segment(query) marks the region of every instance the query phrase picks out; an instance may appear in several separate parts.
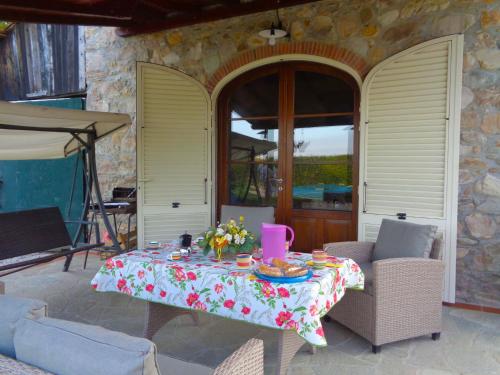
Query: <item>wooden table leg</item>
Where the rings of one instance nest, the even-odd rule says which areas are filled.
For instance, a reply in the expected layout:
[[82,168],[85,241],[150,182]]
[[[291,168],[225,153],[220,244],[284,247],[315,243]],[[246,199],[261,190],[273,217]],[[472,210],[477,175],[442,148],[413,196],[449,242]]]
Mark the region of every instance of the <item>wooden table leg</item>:
[[303,345],[306,341],[301,337],[294,331],[290,330],[284,330],[279,332],[278,353],[278,362],[275,373],[277,375],[286,375],[288,367],[291,361],[295,355]]
[[198,324],[198,316],[197,312],[182,309],[157,303],[151,302],[147,302],[146,309],[145,326],[143,332],[143,337],[151,340],[158,330],[162,328],[167,322],[177,317],[178,316],[187,314],[191,315],[195,323]]

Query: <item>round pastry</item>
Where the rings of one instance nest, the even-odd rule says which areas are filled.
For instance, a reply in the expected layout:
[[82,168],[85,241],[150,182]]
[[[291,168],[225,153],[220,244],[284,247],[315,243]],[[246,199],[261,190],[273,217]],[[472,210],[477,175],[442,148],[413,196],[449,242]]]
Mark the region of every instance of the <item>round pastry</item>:
[[307,274],[308,273],[308,269],[304,267],[296,266],[292,266],[294,267],[291,267],[285,271],[285,275],[291,277],[303,276]]
[[266,265],[264,264],[263,264],[259,266],[259,272],[262,274],[269,276],[279,277],[282,276],[282,272],[280,268]]
[[277,267],[282,269],[285,270],[290,269],[288,268],[293,267],[293,265],[286,262],[278,258],[273,258],[272,260],[272,264]]

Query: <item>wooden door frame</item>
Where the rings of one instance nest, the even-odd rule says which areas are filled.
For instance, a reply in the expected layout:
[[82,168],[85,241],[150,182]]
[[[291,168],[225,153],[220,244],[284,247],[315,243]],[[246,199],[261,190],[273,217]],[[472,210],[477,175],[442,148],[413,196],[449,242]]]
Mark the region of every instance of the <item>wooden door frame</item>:
[[[294,80],[289,78],[281,79],[287,74],[292,74],[296,70],[310,71],[328,75],[341,79],[351,87],[353,92],[353,127],[354,125],[352,172],[352,210],[349,214],[352,224],[352,231],[351,235],[353,239],[357,238],[358,217],[359,149],[360,90],[358,81],[348,73],[336,67],[316,62],[299,60],[290,60],[261,66],[244,72],[232,80],[224,86],[217,97],[216,113],[217,125],[217,168],[216,217],[220,219],[220,206],[228,202],[228,177],[227,168],[229,161],[229,137],[230,121],[228,121],[229,103],[230,96],[235,88],[243,84],[274,72],[280,74],[278,124],[279,138],[279,150],[286,150],[293,146],[293,104],[294,86],[289,89],[288,85]],[[284,193],[278,194],[278,207],[283,207],[282,213],[277,211],[276,222],[284,222],[285,217],[293,211],[291,195],[293,156],[291,152],[283,157],[279,157],[278,164],[279,177],[284,179],[285,185]],[[347,213],[343,211],[301,210],[297,210],[311,217],[322,218],[336,216],[345,219]]]
[[[220,220],[220,205],[229,203],[229,189],[228,172],[227,167],[230,161],[229,158],[229,132],[231,124],[228,120],[230,115],[229,100],[231,95],[236,88],[254,80],[274,73],[281,75],[281,70],[280,63],[276,63],[263,66],[242,74],[224,86],[217,99],[217,111],[216,115],[217,121],[217,137],[216,141],[217,147],[217,168],[216,175],[217,180],[216,203],[216,219]],[[282,105],[278,102],[278,131],[280,133],[282,117],[280,112]],[[281,150],[281,133],[278,137],[280,143],[278,146]],[[278,171],[282,170],[282,166],[278,164]],[[279,205],[280,194],[278,196],[278,203]],[[280,83],[279,90],[281,90],[281,78]],[[277,162],[280,163],[280,157]],[[280,98],[282,97],[280,92]]]
[[[352,207],[351,212],[341,211],[336,211],[297,209],[293,208],[292,190],[293,186],[293,153],[286,154],[286,165],[284,169],[286,176],[283,178],[286,183],[283,196],[284,202],[284,206],[283,215],[288,218],[301,215],[313,218],[327,218],[335,220],[346,220],[348,216],[352,223],[351,238],[357,239],[358,216],[359,154],[359,124],[360,92],[358,84],[351,75],[337,68],[322,64],[311,62],[298,61],[294,62],[286,63],[287,72],[288,76],[286,81],[295,83],[294,79],[291,77],[296,70],[314,72],[327,75],[341,79],[351,87],[353,94],[353,149],[352,172]],[[288,106],[286,112],[287,114],[285,127],[286,147],[293,150],[293,142],[294,120],[293,109],[294,103],[295,87],[292,88],[286,92],[289,99],[285,101]],[[318,227],[317,231],[323,231],[324,227]]]

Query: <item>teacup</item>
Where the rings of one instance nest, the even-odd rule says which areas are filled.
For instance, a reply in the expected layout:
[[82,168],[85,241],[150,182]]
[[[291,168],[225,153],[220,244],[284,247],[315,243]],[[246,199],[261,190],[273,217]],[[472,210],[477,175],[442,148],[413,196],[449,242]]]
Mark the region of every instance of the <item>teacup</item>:
[[173,261],[177,261],[181,259],[181,252],[177,250],[173,250],[169,255],[169,259]]
[[149,241],[147,247],[147,249],[150,249],[155,250],[160,248],[161,247],[161,243],[157,241]]
[[321,250],[313,250],[312,253],[313,267],[316,269],[321,269],[325,267],[326,266],[328,254],[325,251]]
[[251,267],[252,263],[252,254],[242,253],[241,254],[237,254],[236,259],[238,269],[248,269]]

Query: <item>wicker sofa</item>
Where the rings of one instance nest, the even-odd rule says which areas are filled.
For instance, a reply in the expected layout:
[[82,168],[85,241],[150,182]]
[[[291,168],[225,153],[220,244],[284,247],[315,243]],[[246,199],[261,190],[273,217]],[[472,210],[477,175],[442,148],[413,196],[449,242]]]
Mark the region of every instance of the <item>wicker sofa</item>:
[[416,337],[431,334],[434,341],[440,338],[442,319],[442,289],[444,273],[444,265],[441,259],[442,240],[437,237],[432,243],[432,248],[429,258],[408,257],[387,259],[372,261],[375,242],[345,242],[325,244],[324,249],[331,255],[339,257],[349,257],[358,263],[365,274],[365,291],[347,290],[345,295],[328,314],[329,317],[340,323],[366,339],[372,344],[372,353],[378,353],[381,349],[381,345],[397,341]]
[[42,301],[5,296],[0,296],[0,314],[3,318],[0,322],[0,374],[44,375],[48,374],[69,375],[175,375],[179,374],[202,375],[230,375],[234,374],[251,375],[263,375],[263,341],[255,339],[251,339],[229,356],[215,369],[157,353],[155,344],[148,340],[90,325],[56,319],[47,318],[47,305]]

